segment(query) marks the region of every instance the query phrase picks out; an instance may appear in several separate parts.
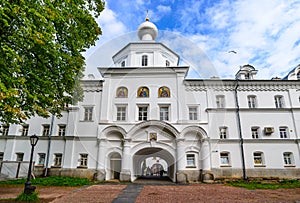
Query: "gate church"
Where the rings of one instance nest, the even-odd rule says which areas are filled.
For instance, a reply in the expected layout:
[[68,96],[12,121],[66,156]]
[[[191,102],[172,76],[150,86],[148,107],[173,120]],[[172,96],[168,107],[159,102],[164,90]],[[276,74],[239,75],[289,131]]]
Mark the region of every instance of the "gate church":
[[[69,106],[61,118],[46,119],[37,117],[32,118],[22,125],[2,124],[0,140],[0,158],[4,161],[28,161],[30,156],[30,145],[27,137],[34,134],[41,136],[34,153],[35,173],[41,173],[47,166],[49,175],[64,175],[86,177],[93,177],[99,180],[119,179],[123,181],[133,181],[142,175],[159,175],[168,176],[173,182],[208,181],[218,178],[269,177],[300,178],[299,142],[300,124],[300,66],[293,69],[285,79],[255,80],[256,69],[250,65],[243,66],[238,72],[235,79],[222,80],[217,78],[205,79],[186,79],[189,66],[179,66],[179,56],[163,44],[155,41],[158,31],[155,25],[147,19],[138,28],[139,41],[130,43],[113,56],[114,67],[98,67],[103,79],[88,78],[81,81],[84,92],[84,101],[75,106]],[[158,174],[150,169],[156,164],[164,170]],[[2,168],[0,173],[7,173],[8,169]]]

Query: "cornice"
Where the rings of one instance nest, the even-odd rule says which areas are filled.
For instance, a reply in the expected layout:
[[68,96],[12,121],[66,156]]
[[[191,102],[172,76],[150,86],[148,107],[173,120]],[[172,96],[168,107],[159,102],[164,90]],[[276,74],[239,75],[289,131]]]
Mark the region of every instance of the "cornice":
[[213,79],[209,80],[210,79],[204,80],[193,80],[188,79],[184,80],[185,89],[188,91],[205,91],[209,90],[220,91],[233,91],[237,88],[237,91],[287,91],[291,89],[300,89],[300,85],[299,81],[277,80],[217,80]]
[[103,85],[103,80],[82,80],[81,82],[81,86],[85,92],[98,92],[102,91]]

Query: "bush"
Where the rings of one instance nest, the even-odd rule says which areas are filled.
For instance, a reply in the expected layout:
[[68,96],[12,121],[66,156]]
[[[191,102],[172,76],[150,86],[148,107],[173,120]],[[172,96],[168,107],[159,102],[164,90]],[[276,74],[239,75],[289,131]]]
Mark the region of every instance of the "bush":
[[31,202],[35,202],[39,201],[38,193],[36,192],[31,193],[33,194],[29,194],[23,193],[21,194],[14,200],[19,201]]

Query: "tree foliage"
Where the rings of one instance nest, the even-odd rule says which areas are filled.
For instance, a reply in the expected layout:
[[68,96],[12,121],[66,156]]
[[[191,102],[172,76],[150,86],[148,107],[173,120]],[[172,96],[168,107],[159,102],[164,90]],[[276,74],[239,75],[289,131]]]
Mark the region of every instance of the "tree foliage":
[[70,104],[76,102],[81,99],[83,94],[78,81],[83,76],[84,66],[84,58],[81,53],[95,43],[102,31],[95,20],[104,8],[104,2],[98,0],[0,0],[0,41],[1,45],[0,52],[0,121],[7,123],[17,123],[22,122],[27,119],[36,114],[43,117],[48,117],[50,114],[59,115],[64,108],[65,104]]

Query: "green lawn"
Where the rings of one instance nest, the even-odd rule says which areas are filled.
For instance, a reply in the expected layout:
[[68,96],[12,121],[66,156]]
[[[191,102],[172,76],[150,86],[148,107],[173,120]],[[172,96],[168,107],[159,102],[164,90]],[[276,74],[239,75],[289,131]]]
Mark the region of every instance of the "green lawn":
[[300,181],[298,180],[282,180],[284,181],[279,181],[276,183],[272,183],[253,181],[241,181],[227,182],[226,185],[238,187],[242,187],[250,190],[261,189],[270,189],[289,188],[300,188]]
[[[48,177],[42,178],[31,179],[31,183],[32,185],[49,186],[80,186],[96,184],[94,182],[88,179],[84,178],[78,178],[59,176],[52,176]],[[1,186],[2,185],[5,184],[25,184],[26,180],[27,179],[17,179],[19,180],[0,181]]]

